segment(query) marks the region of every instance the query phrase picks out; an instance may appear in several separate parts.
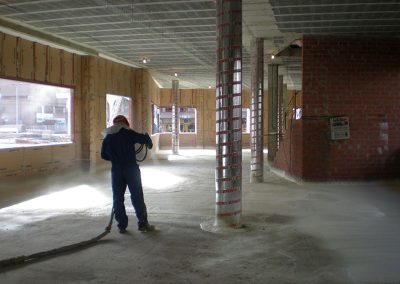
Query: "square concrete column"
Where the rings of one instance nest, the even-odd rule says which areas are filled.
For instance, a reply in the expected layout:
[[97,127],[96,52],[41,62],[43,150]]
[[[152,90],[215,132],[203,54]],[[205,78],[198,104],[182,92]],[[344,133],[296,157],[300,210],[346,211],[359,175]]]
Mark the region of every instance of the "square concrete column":
[[264,120],[263,115],[263,109],[264,101],[263,103],[264,87],[264,58],[263,54],[264,50],[263,38],[256,38],[251,43],[251,125],[251,141],[250,145],[251,149],[251,153],[250,182],[255,183],[263,182],[263,165],[264,161],[263,154],[263,146],[264,142],[263,137]]
[[172,106],[172,150],[173,154],[178,154],[179,152],[179,81],[177,80],[172,80],[172,101],[173,99]]

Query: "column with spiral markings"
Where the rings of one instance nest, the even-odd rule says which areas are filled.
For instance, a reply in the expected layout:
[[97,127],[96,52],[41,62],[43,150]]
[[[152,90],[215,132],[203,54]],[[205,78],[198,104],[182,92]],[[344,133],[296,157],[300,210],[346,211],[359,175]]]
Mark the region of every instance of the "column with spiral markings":
[[264,76],[264,72],[263,39],[257,38],[252,41],[251,46],[251,123],[250,121],[251,129],[251,153],[250,182],[255,183],[259,183],[263,182],[263,165],[264,161],[263,152],[263,143],[264,145],[263,134],[264,125],[263,110]]
[[172,101],[173,99],[172,108],[172,150],[173,154],[178,154],[179,152],[179,81],[177,80],[172,80]]
[[219,227],[241,227],[240,223],[242,207],[242,117],[242,0],[217,0],[217,63],[216,86],[216,172],[215,176],[216,188],[216,218],[214,226]]

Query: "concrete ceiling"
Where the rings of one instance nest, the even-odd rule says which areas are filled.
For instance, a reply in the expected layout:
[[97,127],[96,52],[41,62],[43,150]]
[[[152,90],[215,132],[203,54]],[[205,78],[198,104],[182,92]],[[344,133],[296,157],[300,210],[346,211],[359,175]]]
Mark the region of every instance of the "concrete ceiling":
[[[161,87],[170,88],[175,72],[179,74],[180,86],[184,88],[206,88],[215,85],[215,60],[216,38],[215,0],[30,0],[0,0],[0,29],[7,33],[12,31],[18,35],[28,37],[85,54],[98,54],[138,67],[148,68]],[[304,34],[316,34],[400,38],[400,2],[396,0],[362,0],[358,1],[346,0],[243,0],[243,82],[245,88],[250,86],[249,48],[252,38],[257,37],[264,38],[265,52],[265,64],[271,63],[270,55],[278,53]],[[297,57],[288,57],[284,56],[273,60],[281,64],[280,71],[284,75],[290,89],[301,89],[301,59]],[[142,61],[143,57],[150,61],[145,65]]]

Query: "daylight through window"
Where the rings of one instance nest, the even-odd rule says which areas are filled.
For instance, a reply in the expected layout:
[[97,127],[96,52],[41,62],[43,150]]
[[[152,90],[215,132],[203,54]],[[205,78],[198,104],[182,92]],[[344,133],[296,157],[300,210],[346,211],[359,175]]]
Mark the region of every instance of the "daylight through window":
[[118,115],[123,115],[127,118],[130,123],[131,121],[132,108],[131,99],[128,97],[119,96],[117,95],[107,94],[106,97],[106,123],[107,127],[112,126],[113,124],[113,119]]
[[250,109],[248,108],[243,108],[242,111],[242,133],[250,133]]
[[[196,133],[196,108],[179,108],[179,133]],[[159,133],[172,133],[172,108],[159,108]]]
[[30,146],[47,145],[72,142],[71,131],[72,131],[71,114],[71,106],[73,89],[33,83],[4,79],[0,79],[0,148],[26,147]]

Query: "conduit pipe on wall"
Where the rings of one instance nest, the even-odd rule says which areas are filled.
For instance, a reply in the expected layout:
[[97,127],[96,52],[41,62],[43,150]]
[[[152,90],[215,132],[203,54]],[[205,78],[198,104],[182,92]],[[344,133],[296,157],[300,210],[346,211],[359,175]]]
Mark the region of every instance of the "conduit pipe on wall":
[[242,0],[217,0],[217,63],[216,86],[216,176],[216,219],[214,225],[216,227],[240,227],[242,190],[242,128],[241,124],[242,116],[242,24]]
[[251,116],[251,155],[250,182],[255,183],[263,182],[263,165],[264,161],[263,156],[263,130],[264,126],[263,119],[263,109],[264,101],[263,103],[264,82],[264,72],[263,68],[264,64],[264,55],[263,57],[264,46],[262,38],[256,38],[251,43]]
[[177,80],[172,80],[172,101],[173,99],[172,108],[172,150],[173,154],[178,154],[179,152],[179,81]]

